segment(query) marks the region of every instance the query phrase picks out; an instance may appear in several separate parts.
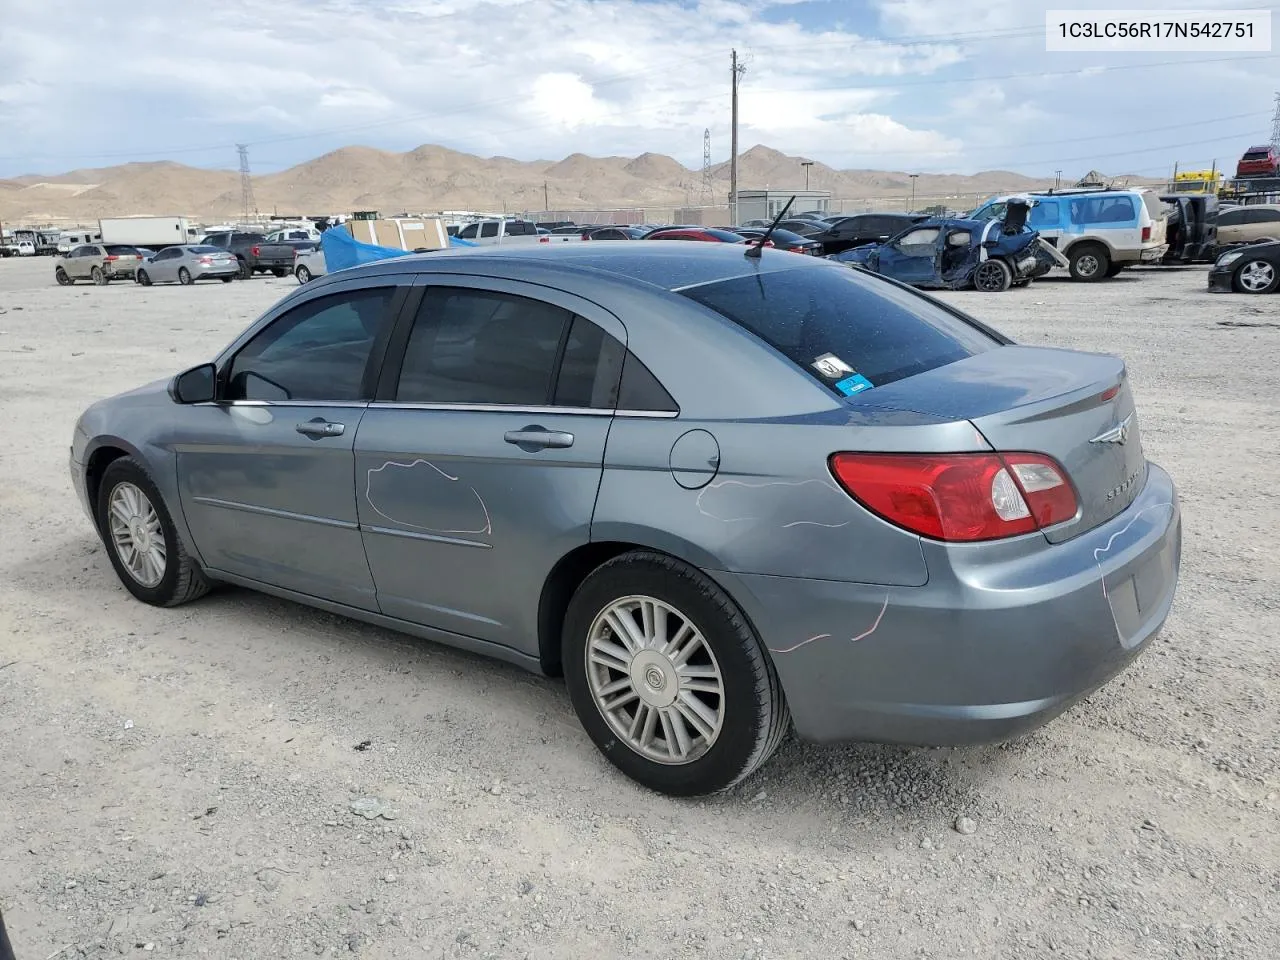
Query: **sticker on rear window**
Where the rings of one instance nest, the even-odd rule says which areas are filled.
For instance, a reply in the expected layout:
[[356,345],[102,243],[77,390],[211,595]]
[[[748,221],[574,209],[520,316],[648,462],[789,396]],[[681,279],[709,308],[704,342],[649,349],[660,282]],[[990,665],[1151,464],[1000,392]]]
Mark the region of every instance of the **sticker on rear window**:
[[820,375],[833,380],[846,377],[855,373],[854,369],[834,354],[828,353],[815,359],[811,365]]
[[845,396],[851,396],[873,387],[873,384],[865,377],[856,373],[838,382],[833,386]]

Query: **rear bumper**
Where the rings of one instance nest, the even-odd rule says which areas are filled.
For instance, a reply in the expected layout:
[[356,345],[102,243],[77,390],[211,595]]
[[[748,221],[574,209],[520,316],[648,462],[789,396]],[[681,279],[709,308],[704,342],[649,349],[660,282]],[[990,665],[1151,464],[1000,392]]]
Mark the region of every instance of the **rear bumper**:
[[195,279],[208,278],[219,278],[238,275],[240,268],[238,262],[234,262],[199,267],[199,273],[195,275]]
[[800,737],[816,741],[855,740],[942,746],[1002,741],[1045,723],[1111,679],[1137,657],[1164,624],[1175,593],[1181,549],[1181,519],[1176,490],[1167,473],[1151,464],[1146,487],[1128,510],[1092,531],[1046,549],[1040,541],[1003,557],[980,546],[960,551],[929,543],[930,582],[922,587],[892,587],[788,578],[715,573],[753,621],[770,650]]
[[1142,249],[1139,256],[1140,262],[1145,263],[1160,262],[1163,258],[1168,249],[1168,244],[1161,245]]
[[277,270],[281,269],[291,272],[294,264],[294,258],[291,257],[287,258],[260,258],[253,264],[254,269],[271,270]]
[[1234,292],[1234,288],[1232,282],[1232,271],[1229,269],[1211,269],[1208,274],[1207,287],[1210,292]]

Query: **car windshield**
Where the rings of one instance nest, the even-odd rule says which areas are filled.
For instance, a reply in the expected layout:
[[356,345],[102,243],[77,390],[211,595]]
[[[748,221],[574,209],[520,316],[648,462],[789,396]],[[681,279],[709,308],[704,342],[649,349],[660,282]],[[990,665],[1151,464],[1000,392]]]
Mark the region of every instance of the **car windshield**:
[[840,396],[849,395],[848,378],[859,375],[877,387],[969,357],[999,345],[993,337],[917,294],[850,269],[825,267],[764,273],[700,285],[679,292],[709,308],[760,338]]

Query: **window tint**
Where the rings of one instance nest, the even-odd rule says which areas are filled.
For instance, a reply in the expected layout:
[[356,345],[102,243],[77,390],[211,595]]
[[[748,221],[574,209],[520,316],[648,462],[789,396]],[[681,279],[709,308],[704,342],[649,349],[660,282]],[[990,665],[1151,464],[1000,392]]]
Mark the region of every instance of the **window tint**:
[[[160,260],[176,259],[182,256],[182,250],[178,248],[166,248],[158,253],[153,259]],[[194,248],[197,249],[209,249],[216,250],[219,248]]]
[[1219,214],[1218,221],[1219,225],[1227,226],[1240,224],[1244,222],[1244,211],[1239,208],[1229,208],[1222,210]]
[[481,238],[492,238],[497,236],[498,232],[498,224],[495,222],[488,222],[481,224]]
[[1249,223],[1270,223],[1280,221],[1280,211],[1269,209],[1263,209],[1256,208],[1247,210],[1244,222]]
[[542,302],[503,293],[458,288],[434,287],[426,291],[407,344],[396,396],[402,402],[543,406],[548,403],[560,340],[572,316],[567,310]]
[[114,244],[105,246],[108,254],[119,256],[134,256],[139,255],[137,248],[129,245],[119,245]]
[[[851,270],[817,268],[766,273],[692,287],[681,293],[717,312],[765,341],[838,394],[837,384],[856,371],[876,387],[962,359],[998,345],[995,339],[918,295]],[[813,365],[830,354],[836,359],[817,368]]]
[[1052,226],[1058,224],[1059,212],[1059,205],[1057,201],[1046,201],[1042,200],[1031,207],[1029,215],[1029,223],[1032,227],[1048,225]]
[[557,378],[554,399],[555,405],[600,409],[612,409],[617,405],[618,391],[625,349],[619,342],[595,324],[581,317],[574,317]]
[[631,411],[677,412],[679,408],[671,396],[651,372],[635,355],[628,351],[625,358],[617,406],[618,410]]
[[282,315],[250,341],[233,359],[228,380],[227,399],[345,401],[364,400],[363,382],[365,369],[374,343],[388,319],[388,308],[395,289],[391,286],[336,294],[311,300]]
[[472,239],[476,238],[478,228],[478,224],[471,224],[462,228],[456,235],[463,239]]
[[189,252],[196,254],[207,254],[224,252],[217,247],[206,245],[197,245],[188,248]]
[[1107,224],[1128,223],[1136,220],[1136,211],[1132,197],[1127,195],[1113,196],[1106,195],[1079,199],[1071,201],[1072,221],[1078,224]]

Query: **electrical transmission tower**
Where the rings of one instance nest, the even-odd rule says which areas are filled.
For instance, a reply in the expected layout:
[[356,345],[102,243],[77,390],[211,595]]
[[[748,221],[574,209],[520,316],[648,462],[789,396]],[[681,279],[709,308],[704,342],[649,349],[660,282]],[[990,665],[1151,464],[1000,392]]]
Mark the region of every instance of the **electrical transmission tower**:
[[236,144],[239,157],[239,169],[241,180],[242,206],[244,220],[248,223],[251,214],[256,215],[257,209],[251,180],[248,153],[248,146],[244,144]]
[[711,137],[709,128],[704,129],[701,199],[702,204],[709,206],[713,203],[713,194],[711,164]]
[[1271,137],[1271,145],[1280,151],[1280,92],[1275,93],[1275,111],[1273,117],[1273,121]]

